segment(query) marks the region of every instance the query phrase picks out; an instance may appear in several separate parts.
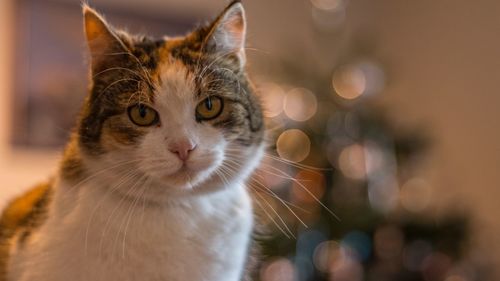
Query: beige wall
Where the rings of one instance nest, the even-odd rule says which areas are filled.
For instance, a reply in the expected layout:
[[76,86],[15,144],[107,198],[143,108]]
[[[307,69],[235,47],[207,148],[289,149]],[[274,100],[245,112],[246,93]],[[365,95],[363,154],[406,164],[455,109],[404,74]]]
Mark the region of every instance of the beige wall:
[[11,62],[10,49],[11,45],[9,43],[12,29],[10,24],[11,18],[11,1],[0,1],[0,42],[3,42],[0,46],[0,96],[1,100],[0,105],[0,153],[3,153],[6,148],[6,142],[8,130],[9,118],[8,106],[9,102],[9,97],[11,82],[9,68]]
[[45,180],[55,169],[58,154],[50,151],[39,151],[13,150],[9,145],[9,138],[8,134],[10,130],[11,119],[11,113],[12,73],[12,35],[13,30],[12,21],[12,1],[8,0],[0,0],[0,107],[0,181],[1,185],[0,190],[0,208],[13,196],[20,193],[38,181]]

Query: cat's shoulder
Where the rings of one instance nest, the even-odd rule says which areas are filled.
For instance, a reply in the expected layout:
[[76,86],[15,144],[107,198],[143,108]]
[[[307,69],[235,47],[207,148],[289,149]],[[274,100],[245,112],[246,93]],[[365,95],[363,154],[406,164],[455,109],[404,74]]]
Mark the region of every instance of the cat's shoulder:
[[13,199],[4,209],[0,218],[0,237],[2,244],[6,242],[18,234],[18,241],[15,241],[21,243],[29,237],[31,233],[41,225],[45,219],[53,188],[53,181],[49,179],[49,181],[39,184],[30,189],[23,194]]
[[46,213],[48,203],[50,202],[53,186],[53,180],[48,181],[37,185],[27,191],[23,194],[13,199],[4,209],[0,218],[0,227],[2,234],[8,234],[5,232],[15,231],[21,228],[28,228],[37,226]]
[[0,280],[5,280],[6,276],[6,268],[12,243],[18,243],[20,246],[31,234],[31,233],[41,225],[45,219],[53,187],[53,180],[38,184],[21,195],[10,201],[4,209],[0,218]]

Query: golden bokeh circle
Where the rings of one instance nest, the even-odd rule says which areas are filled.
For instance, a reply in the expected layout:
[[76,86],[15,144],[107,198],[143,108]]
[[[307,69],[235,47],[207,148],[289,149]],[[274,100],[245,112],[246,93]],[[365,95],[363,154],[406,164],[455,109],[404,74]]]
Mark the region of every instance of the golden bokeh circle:
[[305,121],[309,119],[316,114],[317,110],[317,103],[316,96],[310,91],[304,88],[294,88],[287,93],[284,100],[283,108],[286,115],[291,119],[295,121]]
[[343,66],[336,70],[333,75],[332,82],[333,87],[339,96],[345,99],[351,100],[355,99],[365,93],[367,81],[366,76],[362,69],[355,66]]
[[282,158],[294,162],[301,162],[309,155],[311,143],[309,137],[302,131],[298,129],[290,129],[283,132],[278,138],[276,143],[278,155]]

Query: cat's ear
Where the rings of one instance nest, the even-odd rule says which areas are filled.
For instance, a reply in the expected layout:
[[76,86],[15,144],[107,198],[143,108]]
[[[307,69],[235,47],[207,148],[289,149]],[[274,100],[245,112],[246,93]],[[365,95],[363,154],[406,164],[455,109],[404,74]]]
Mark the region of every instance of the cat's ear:
[[86,5],[83,5],[84,26],[84,30],[88,47],[90,51],[92,68],[93,71],[97,70],[102,65],[114,55],[122,54],[127,51],[126,47],[113,30],[99,14],[94,10]]
[[235,54],[239,60],[241,67],[245,64],[246,59],[245,54],[246,24],[245,12],[242,4],[238,1],[233,1],[212,24],[210,32],[206,40],[207,47],[222,55],[229,54]]

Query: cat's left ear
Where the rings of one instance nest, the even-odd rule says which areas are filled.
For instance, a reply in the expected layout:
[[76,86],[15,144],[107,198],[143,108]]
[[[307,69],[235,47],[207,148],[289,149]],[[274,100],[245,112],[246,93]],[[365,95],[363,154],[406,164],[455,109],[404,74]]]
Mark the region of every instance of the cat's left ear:
[[242,67],[246,63],[245,49],[246,27],[246,20],[244,8],[240,1],[233,1],[222,13],[215,21],[207,38],[206,47],[222,55],[234,54],[238,59]]

